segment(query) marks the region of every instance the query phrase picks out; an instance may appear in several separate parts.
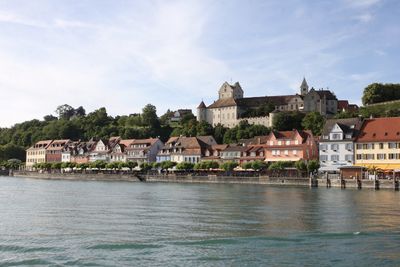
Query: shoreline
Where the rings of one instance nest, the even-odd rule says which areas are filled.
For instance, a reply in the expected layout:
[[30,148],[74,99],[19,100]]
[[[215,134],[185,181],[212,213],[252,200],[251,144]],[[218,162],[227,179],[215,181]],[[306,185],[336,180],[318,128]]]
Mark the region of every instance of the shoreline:
[[376,190],[380,189],[391,190],[395,190],[395,183],[391,180],[379,180],[378,182],[371,180],[362,180],[361,183],[351,179],[342,180],[338,179],[331,179],[328,183],[326,179],[313,179],[297,177],[277,177],[259,176],[251,177],[229,176],[205,175],[199,176],[190,174],[186,175],[177,175],[173,174],[165,175],[114,174],[100,173],[46,173],[19,171],[15,171],[12,177],[20,178],[24,178],[48,180],[90,181],[128,182],[159,183],[183,183],[216,184],[253,184],[279,186],[312,187],[316,187],[350,189],[372,189]]

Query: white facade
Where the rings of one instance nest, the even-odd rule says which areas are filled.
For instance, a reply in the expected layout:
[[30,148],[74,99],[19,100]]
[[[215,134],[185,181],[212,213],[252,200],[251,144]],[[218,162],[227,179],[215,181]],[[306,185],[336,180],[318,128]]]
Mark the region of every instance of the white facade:
[[61,154],[61,162],[71,162],[71,152],[69,151],[63,151]]
[[345,133],[338,124],[335,124],[329,134],[322,136],[319,146],[320,167],[320,171],[335,172],[339,172],[339,168],[345,166],[352,166],[354,163],[354,144],[351,133]]

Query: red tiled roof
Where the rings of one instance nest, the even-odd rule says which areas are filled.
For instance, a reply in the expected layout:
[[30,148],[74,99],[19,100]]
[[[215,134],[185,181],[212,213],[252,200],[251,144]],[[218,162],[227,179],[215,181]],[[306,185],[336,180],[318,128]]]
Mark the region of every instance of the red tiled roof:
[[357,138],[357,142],[370,142],[377,141],[375,142],[384,141],[400,141],[400,117],[391,117],[389,118],[382,118],[368,119],[364,121],[363,125]]

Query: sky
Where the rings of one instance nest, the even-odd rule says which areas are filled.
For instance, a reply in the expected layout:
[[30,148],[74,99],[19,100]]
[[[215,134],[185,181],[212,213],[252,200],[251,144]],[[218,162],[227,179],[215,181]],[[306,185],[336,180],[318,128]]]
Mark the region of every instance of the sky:
[[155,105],[160,116],[168,109],[196,108],[202,100],[208,105],[217,99],[219,87],[226,81],[233,83],[239,81],[246,96],[257,96],[291,94],[298,93],[301,82],[304,76],[310,87],[330,89],[341,99],[347,99],[359,105],[363,89],[372,82],[391,83],[400,83],[400,0],[326,0],[312,1],[288,0],[250,1],[232,0],[141,1],[109,0],[0,0],[0,127],[7,127],[26,120],[41,119],[46,115],[54,114],[58,105],[68,104],[74,107],[82,106],[89,112],[104,106],[110,115],[126,115],[139,112],[148,103]]

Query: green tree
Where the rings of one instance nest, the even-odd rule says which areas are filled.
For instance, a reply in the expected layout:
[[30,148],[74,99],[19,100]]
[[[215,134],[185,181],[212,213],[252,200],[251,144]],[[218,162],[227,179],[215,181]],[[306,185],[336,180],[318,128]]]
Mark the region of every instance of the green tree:
[[307,165],[307,168],[308,172],[312,173],[313,172],[317,171],[320,167],[319,161],[315,160],[310,160]]
[[295,165],[296,169],[301,172],[307,171],[307,164],[302,160],[300,160],[296,162]]
[[364,90],[362,98],[363,105],[367,105],[372,104],[388,101],[396,100],[400,99],[400,84],[388,84],[375,83],[368,85]]
[[164,169],[170,169],[177,165],[177,163],[176,162],[168,161],[164,161],[162,162],[161,163],[161,168]]
[[56,111],[57,115],[58,113],[59,119],[64,119],[68,120],[74,115],[75,111],[73,107],[67,104],[65,104],[57,107]]
[[303,129],[302,125],[302,121],[305,115],[304,113],[299,112],[295,111],[297,112],[280,112],[275,115],[273,122],[273,128],[278,131],[289,131],[294,129],[301,130]]
[[302,121],[302,127],[303,125],[304,129],[311,130],[313,134],[314,135],[318,136],[321,135],[325,122],[325,118],[318,112],[310,112],[304,117]]
[[251,165],[252,169],[256,171],[258,171],[266,169],[268,166],[268,164],[266,162],[262,161],[253,161]]
[[176,169],[179,170],[192,170],[194,168],[194,164],[193,163],[185,162],[180,162],[182,163],[178,163],[176,166]]
[[154,105],[148,104],[143,108],[142,113],[142,118],[143,124],[147,126],[155,129],[160,127],[158,126],[160,126],[156,111],[156,107]]
[[222,163],[220,167],[224,170],[227,171],[233,171],[238,165],[238,163],[231,161],[226,162]]

